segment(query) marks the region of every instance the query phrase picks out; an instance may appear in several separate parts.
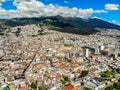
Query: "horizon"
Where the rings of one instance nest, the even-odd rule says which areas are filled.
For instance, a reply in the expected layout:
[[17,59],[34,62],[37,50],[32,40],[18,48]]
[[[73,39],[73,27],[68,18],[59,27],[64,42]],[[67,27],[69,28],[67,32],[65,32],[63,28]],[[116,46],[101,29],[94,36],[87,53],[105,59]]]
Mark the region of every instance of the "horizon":
[[39,17],[43,16],[45,17],[50,16],[54,16],[59,15],[65,17],[74,17],[86,19],[89,18],[96,18],[104,20],[108,22],[113,23],[119,25],[120,25],[120,16],[117,15],[120,13],[120,4],[119,0],[109,0],[103,1],[97,0],[93,2],[91,1],[93,0],[75,0],[77,1],[69,0],[50,0],[0,0],[0,19],[4,19],[19,18],[26,18]]

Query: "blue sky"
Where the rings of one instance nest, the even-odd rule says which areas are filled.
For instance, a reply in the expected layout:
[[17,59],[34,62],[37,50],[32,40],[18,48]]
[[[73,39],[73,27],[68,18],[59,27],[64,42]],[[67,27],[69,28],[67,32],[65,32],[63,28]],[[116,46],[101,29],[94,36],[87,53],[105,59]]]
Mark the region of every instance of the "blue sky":
[[47,16],[51,16],[60,15],[68,17],[75,17],[86,18],[93,17],[98,18],[111,22],[118,24],[120,24],[120,0],[0,0],[0,18],[7,18],[24,17],[34,17]]

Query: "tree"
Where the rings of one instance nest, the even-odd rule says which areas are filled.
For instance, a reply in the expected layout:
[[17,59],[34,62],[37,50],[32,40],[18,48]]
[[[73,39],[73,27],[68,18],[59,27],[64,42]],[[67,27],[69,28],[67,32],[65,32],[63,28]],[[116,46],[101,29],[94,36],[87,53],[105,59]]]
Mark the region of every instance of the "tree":
[[120,90],[120,82],[118,81],[119,82],[114,82],[113,85],[110,86],[105,88],[105,90]]
[[84,87],[84,90],[92,90],[92,89],[88,87]]
[[4,33],[2,32],[0,32],[0,35],[4,35]]
[[15,34],[18,38],[19,34],[20,36],[21,28],[17,28],[17,32],[16,30]]
[[32,89],[36,89],[37,88],[37,84],[32,82],[31,87]]
[[80,78],[84,77],[88,75],[88,70],[85,70],[81,72]]
[[117,89],[120,89],[120,82],[116,82],[118,83],[114,83],[114,87]]
[[60,80],[63,85],[68,84],[66,83],[70,83],[70,79],[66,76],[63,76],[63,80]]

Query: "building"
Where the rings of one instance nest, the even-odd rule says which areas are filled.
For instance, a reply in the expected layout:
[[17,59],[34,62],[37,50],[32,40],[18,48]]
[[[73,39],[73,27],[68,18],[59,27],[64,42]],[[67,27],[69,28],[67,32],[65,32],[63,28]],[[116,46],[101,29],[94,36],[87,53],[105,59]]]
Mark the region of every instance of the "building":
[[69,84],[70,85],[65,85],[63,88],[63,90],[75,90],[75,87],[73,85]]

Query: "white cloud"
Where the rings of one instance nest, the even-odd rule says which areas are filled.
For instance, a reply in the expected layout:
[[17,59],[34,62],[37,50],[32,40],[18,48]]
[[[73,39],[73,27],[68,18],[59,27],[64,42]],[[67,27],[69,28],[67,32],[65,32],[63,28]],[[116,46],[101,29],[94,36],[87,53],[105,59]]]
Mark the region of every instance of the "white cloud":
[[6,1],[7,0],[0,0],[0,8],[1,10],[2,3]]
[[116,21],[114,20],[110,21],[113,23],[116,23]]
[[63,2],[67,4],[70,3],[66,0]]
[[0,0],[0,2],[5,2],[7,0]]
[[98,17],[96,16],[92,16],[94,17],[90,17],[92,18],[104,20],[107,20],[104,18]]
[[52,4],[46,5],[45,6],[42,2],[35,0],[14,0],[13,4],[18,8],[15,10],[5,10],[1,8],[0,9],[0,18],[12,18],[27,17],[33,17],[48,16],[53,16],[60,15],[66,17],[77,17],[84,18],[88,18],[94,13],[106,13],[106,11],[102,10],[94,10],[91,8],[84,9],[73,7],[75,8],[64,7],[66,6],[57,6]]
[[94,10],[94,13],[107,13],[109,11],[101,10]]
[[120,26],[120,23],[115,20],[113,20],[109,21],[109,22]]
[[120,8],[119,4],[106,4],[105,6],[105,10],[119,10],[119,6]]

